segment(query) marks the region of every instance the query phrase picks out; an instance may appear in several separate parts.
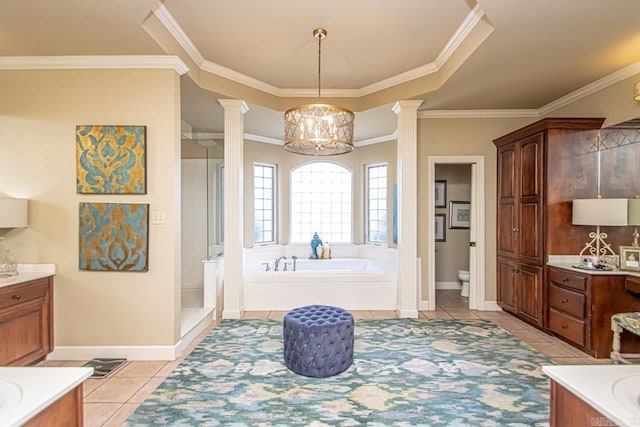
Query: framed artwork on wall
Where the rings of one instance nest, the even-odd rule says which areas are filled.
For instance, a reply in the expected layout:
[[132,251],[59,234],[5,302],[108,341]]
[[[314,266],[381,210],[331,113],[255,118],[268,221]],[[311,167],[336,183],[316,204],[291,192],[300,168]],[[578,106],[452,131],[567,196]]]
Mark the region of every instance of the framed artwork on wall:
[[451,201],[449,208],[450,222],[449,229],[470,229],[470,202],[466,201]]
[[435,188],[434,192],[435,196],[435,208],[446,208],[446,180],[435,180]]
[[146,194],[146,126],[83,125],[77,125],[76,131],[77,183],[77,193],[82,194]]
[[640,247],[626,246],[620,246],[620,270],[636,271],[640,271]]
[[446,242],[446,229],[445,225],[446,221],[446,214],[442,213],[443,214],[435,214],[435,232],[434,234],[436,242]]

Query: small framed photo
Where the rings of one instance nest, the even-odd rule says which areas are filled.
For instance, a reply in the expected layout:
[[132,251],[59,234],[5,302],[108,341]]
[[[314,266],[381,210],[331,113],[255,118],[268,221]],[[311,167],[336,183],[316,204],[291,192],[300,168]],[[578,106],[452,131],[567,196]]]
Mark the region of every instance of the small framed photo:
[[626,246],[620,246],[620,269],[623,270],[636,271],[640,271],[640,247]]
[[435,196],[435,208],[446,208],[446,180],[435,180],[435,191],[434,189]]
[[446,221],[446,214],[442,213],[443,214],[435,214],[435,242],[446,242],[446,229],[445,225]]
[[469,229],[471,216],[470,215],[470,202],[466,201],[451,201],[449,207],[450,222],[449,229]]

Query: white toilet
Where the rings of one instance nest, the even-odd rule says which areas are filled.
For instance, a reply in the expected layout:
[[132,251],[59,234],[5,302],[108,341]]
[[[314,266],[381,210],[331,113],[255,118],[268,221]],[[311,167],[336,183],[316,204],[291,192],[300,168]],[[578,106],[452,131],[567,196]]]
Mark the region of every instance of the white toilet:
[[469,285],[470,275],[469,271],[465,270],[458,270],[458,278],[462,283],[462,287],[460,295],[464,297],[469,297]]

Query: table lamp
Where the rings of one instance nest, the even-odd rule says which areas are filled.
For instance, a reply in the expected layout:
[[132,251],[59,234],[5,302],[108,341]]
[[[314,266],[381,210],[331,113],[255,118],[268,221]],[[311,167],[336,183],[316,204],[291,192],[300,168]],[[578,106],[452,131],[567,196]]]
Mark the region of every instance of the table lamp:
[[[7,228],[17,228],[26,227],[28,223],[28,202],[26,199],[4,198],[0,198],[0,229]],[[17,269],[17,263],[15,258],[4,245],[5,241],[5,237],[0,237],[0,277],[13,276],[18,274]]]

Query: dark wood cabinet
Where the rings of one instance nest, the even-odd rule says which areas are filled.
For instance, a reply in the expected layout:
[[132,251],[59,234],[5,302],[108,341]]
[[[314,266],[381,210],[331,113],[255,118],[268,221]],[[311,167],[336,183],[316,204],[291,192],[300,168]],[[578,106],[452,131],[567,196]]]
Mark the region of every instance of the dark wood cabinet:
[[48,353],[52,351],[53,343],[52,277],[45,277],[0,288],[0,351],[0,366],[30,365],[44,359]]
[[[627,277],[623,274],[595,274],[581,273],[557,267],[549,267],[548,282],[548,331],[597,358],[606,358],[610,357],[613,335],[611,329],[611,315],[622,312],[640,311],[640,298],[626,291]],[[625,353],[640,353],[640,337],[623,333],[622,343]]]
[[595,131],[601,127],[604,119],[583,119],[548,118],[539,121],[495,140],[497,151],[497,297],[499,307],[540,328],[545,328],[545,305],[544,284],[546,280],[545,266],[548,254],[555,254],[551,245],[556,224],[570,222],[566,215],[566,211],[562,211],[562,219],[550,207],[557,204],[558,191],[568,191],[558,183],[558,170],[549,166],[551,162],[565,159],[570,156],[577,145],[581,147],[587,142],[586,133],[595,138]]
[[604,426],[615,426],[616,424],[612,422],[591,406],[555,381],[551,380],[550,388],[551,392],[550,421],[550,427],[574,427],[595,426],[599,425]]

